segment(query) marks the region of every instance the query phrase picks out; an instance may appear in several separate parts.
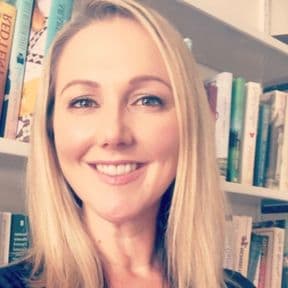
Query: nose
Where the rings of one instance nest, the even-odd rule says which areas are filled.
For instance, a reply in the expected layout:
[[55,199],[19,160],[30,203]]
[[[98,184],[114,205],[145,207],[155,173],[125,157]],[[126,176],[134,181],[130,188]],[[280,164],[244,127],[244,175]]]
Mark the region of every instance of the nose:
[[98,143],[102,148],[109,149],[117,149],[121,148],[122,149],[131,146],[134,142],[133,132],[131,120],[129,123],[128,114],[129,112],[124,109],[103,109],[102,113],[103,113],[102,119],[98,125],[99,133],[95,132],[98,134]]

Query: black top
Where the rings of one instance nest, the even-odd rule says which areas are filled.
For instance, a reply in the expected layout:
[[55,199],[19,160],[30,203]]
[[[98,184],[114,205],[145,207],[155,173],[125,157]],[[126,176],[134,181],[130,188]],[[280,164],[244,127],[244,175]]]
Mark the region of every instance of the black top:
[[[30,288],[26,283],[25,285],[25,280],[29,277],[31,265],[20,263],[22,264],[18,264],[0,268],[0,288]],[[231,284],[229,280],[226,284],[228,288],[256,288],[249,281],[240,274],[236,272],[229,270],[225,269],[226,275],[236,284]]]

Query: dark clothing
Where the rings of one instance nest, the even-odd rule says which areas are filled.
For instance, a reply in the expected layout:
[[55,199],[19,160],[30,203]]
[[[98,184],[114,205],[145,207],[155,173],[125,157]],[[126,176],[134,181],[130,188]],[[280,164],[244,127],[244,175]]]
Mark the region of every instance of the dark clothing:
[[[16,264],[18,265],[13,265],[2,268],[0,268],[0,288],[29,288],[29,287],[26,283],[25,285],[25,280],[29,277],[31,265],[25,264]],[[226,282],[227,288],[255,288],[249,281],[238,273],[229,270],[225,270],[227,276],[232,280],[231,282],[237,283],[237,285],[235,284],[230,283],[230,281]]]

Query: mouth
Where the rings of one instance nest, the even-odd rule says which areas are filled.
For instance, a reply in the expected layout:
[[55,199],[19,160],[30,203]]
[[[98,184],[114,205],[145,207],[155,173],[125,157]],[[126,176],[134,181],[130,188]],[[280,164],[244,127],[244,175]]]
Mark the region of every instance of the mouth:
[[141,165],[142,164],[136,163],[127,163],[125,164],[95,164],[94,167],[98,172],[111,176],[118,176],[125,175],[131,173],[137,169],[139,169]]
[[146,165],[144,163],[134,162],[122,161],[119,163],[103,162],[93,163],[89,163],[89,166],[93,168],[97,173],[100,179],[104,182],[111,185],[122,185],[127,184],[136,180],[142,175],[145,170],[141,169]]

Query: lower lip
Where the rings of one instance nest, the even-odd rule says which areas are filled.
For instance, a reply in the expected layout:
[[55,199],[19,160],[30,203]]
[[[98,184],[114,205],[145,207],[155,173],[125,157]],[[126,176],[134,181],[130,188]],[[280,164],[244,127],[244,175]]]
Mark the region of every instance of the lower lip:
[[105,174],[104,173],[99,171],[94,167],[93,168],[97,173],[97,174],[101,181],[102,181],[107,184],[112,185],[124,185],[134,181],[140,177],[143,172],[144,166],[142,166],[129,173],[121,175],[117,175],[113,176]]

